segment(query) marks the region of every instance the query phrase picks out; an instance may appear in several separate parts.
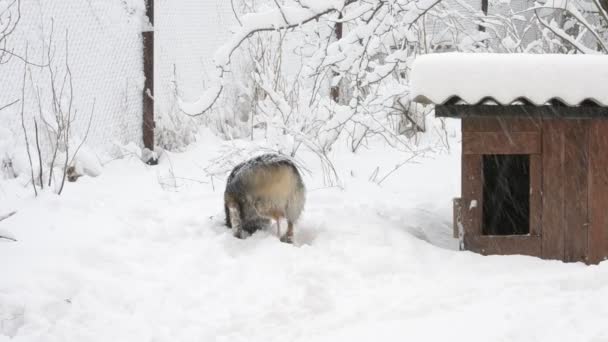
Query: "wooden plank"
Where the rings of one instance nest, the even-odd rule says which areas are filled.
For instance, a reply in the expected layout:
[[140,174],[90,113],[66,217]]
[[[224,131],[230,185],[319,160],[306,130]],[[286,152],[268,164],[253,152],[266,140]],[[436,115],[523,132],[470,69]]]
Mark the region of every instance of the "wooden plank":
[[539,133],[535,132],[463,132],[462,140],[463,148],[463,154],[540,154],[541,148],[541,138]]
[[462,199],[460,198],[454,198],[453,201],[453,238],[459,238],[460,234],[459,235],[460,228],[458,227],[462,225],[462,218],[461,214],[462,208]]
[[530,155],[530,233],[531,236],[541,236],[542,228],[542,156],[538,154]]
[[543,120],[542,147],[542,167],[543,171],[542,182],[542,257],[548,259],[555,259],[562,260],[564,256],[564,198],[565,194],[563,185],[566,178],[564,171],[564,129],[565,125],[562,120]]
[[540,132],[542,125],[541,119],[535,118],[508,118],[486,117],[468,117],[462,119],[462,132],[502,132],[506,131],[513,132]]
[[522,255],[539,256],[541,255],[541,238],[525,235],[495,236],[469,236],[465,235],[464,239],[465,249],[485,255],[513,255],[518,254]]
[[588,213],[587,209],[588,195],[588,158],[587,154],[588,142],[588,120],[568,120],[566,124],[564,135],[565,139],[564,156],[564,171],[565,177],[563,178],[564,192],[564,261],[569,262],[585,261],[587,252],[588,228]]
[[529,105],[472,105],[447,104],[443,105],[436,105],[435,110],[435,117],[442,117],[468,118],[473,117],[496,117],[509,118],[513,117],[534,118],[576,118],[580,119],[587,118],[608,118],[608,107],[593,106],[587,105],[572,107],[567,106],[543,105],[539,106]]
[[483,193],[482,164],[482,155],[462,155],[462,187],[461,185],[462,198],[461,202],[462,208],[461,212],[464,231],[464,235],[481,235],[482,232],[481,227]]
[[608,154],[608,121],[601,120],[597,120],[590,123],[589,138],[589,213],[588,258],[587,262],[595,264],[608,259]]

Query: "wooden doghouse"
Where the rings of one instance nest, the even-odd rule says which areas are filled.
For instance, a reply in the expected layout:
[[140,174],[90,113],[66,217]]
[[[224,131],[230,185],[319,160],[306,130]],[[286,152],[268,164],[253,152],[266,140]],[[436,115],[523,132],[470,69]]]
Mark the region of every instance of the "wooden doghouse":
[[461,197],[455,200],[455,234],[461,238],[461,248],[483,254],[522,254],[573,262],[597,263],[608,258],[608,56],[504,55],[441,54],[420,57],[414,64],[412,75],[413,99],[418,102],[435,104],[435,116],[461,119],[462,129]]

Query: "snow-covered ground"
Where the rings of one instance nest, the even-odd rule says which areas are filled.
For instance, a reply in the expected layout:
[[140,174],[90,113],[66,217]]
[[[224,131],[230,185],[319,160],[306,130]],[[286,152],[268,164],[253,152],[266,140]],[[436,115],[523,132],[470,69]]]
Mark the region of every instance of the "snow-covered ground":
[[223,225],[223,189],[225,176],[208,178],[203,169],[220,166],[217,159],[230,143],[246,149],[252,144],[244,141],[223,142],[204,132],[198,142],[181,154],[164,153],[159,166],[148,167],[133,157],[110,162],[98,178],[83,177],[69,186],[61,197],[45,193],[37,199],[19,194],[17,182],[0,182],[0,215],[16,209],[18,213],[0,223],[0,232],[19,241],[0,240],[0,341],[367,341],[608,341],[608,264],[586,266],[520,256],[488,257],[458,251],[451,235],[451,199],[459,193],[459,150],[456,137],[451,140],[451,153],[431,153],[395,171],[379,186],[368,180],[378,166],[380,178],[407,157],[382,146],[363,149],[355,155],[336,150],[336,162],[345,188],[324,187],[315,155],[304,153],[298,158],[310,171],[304,173],[308,189],[307,205],[301,221],[296,225],[295,245],[281,244],[273,232],[259,232],[244,240],[235,239]]

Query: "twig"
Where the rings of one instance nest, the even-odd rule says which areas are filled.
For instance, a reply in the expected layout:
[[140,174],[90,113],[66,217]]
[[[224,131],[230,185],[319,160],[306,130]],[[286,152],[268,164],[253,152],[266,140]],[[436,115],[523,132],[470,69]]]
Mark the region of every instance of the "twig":
[[387,179],[390,175],[399,169],[404,165],[409,162],[413,159],[419,155],[417,154],[415,154],[407,159],[401,163],[397,165],[389,172],[376,183],[379,185],[381,185],[383,181]]
[[65,122],[64,138],[65,156],[64,168],[63,168],[61,184],[59,189],[58,194],[61,194],[64,187],[66,178],[69,159],[69,144],[71,124],[71,120],[73,99],[73,92],[72,75],[71,70],[69,64],[69,45],[68,32],[66,29],[66,36],[65,40],[66,48],[65,54],[66,54],[65,60],[65,64],[67,72],[66,76],[68,80],[70,89],[70,98],[68,106],[67,118]]
[[88,137],[88,136],[91,126],[93,116],[95,107],[96,100],[94,97],[90,115],[89,120],[85,134],[79,145],[72,156],[72,157],[69,164],[72,164],[76,156],[80,149],[83,145]]
[[[31,174],[31,180],[34,191],[35,196],[39,195],[38,194],[37,189],[35,183],[34,173],[32,160],[26,126],[25,125],[24,113],[25,95],[25,90],[27,71],[27,64],[24,67],[23,77],[21,107],[21,114],[20,112],[22,128],[23,129],[26,146],[26,151],[27,151],[30,168]],[[28,44],[26,41],[26,59],[28,52]]]
[[174,179],[178,179],[187,181],[196,182],[202,184],[208,184],[208,182],[200,180],[189,178],[183,177],[179,177],[173,176]]
[[276,5],[285,23],[285,24],[289,24],[289,22],[286,17],[284,12],[283,11],[282,7],[280,5],[277,0],[274,0],[274,2]]
[[[220,86],[214,98],[207,107],[203,108],[199,113],[195,114],[191,114],[187,113],[182,110],[183,113],[191,117],[195,117],[203,115],[209,110],[210,110],[217,101],[221,95],[225,86],[221,85]],[[220,78],[222,78],[224,73],[224,72],[223,68],[221,72]]]
[[40,147],[39,140],[38,127],[36,119],[34,118],[35,138],[36,146],[38,155],[39,167],[39,180],[41,189],[45,188],[44,187],[43,176],[42,157],[42,153]]
[[17,213],[15,212],[17,211],[14,211],[10,212],[7,214],[5,214],[1,216],[0,217],[0,222],[6,219],[7,219]]
[[234,16],[236,21],[242,26],[242,23],[235,9],[234,2],[234,0],[230,0],[231,6],[233,13]]
[[17,242],[17,240],[11,237],[0,235],[0,239],[5,239],[10,241]]
[[18,99],[8,104],[1,107],[0,106],[0,111],[1,111],[19,102],[20,100]]

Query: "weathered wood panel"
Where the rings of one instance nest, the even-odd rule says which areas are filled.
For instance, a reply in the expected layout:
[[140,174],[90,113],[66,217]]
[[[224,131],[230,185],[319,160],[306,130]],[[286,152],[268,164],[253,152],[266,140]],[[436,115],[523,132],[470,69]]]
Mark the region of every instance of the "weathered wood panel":
[[589,134],[589,210],[588,258],[587,263],[598,263],[608,258],[608,121],[600,120],[590,123]]
[[540,118],[505,118],[487,117],[485,118],[477,117],[471,118],[462,118],[462,132],[503,132],[507,131],[512,132],[540,132],[542,125]]
[[482,231],[481,229],[482,205],[483,198],[482,160],[481,155],[462,155],[462,184],[461,189],[462,193],[461,206],[461,212],[464,231],[465,235],[481,235]]
[[543,186],[542,193],[542,257],[548,259],[555,259],[562,260],[564,256],[564,185],[566,177],[564,170],[564,131],[565,125],[563,121],[559,120],[546,120],[543,122],[542,143],[542,150],[543,176],[542,182]]
[[524,235],[524,236],[517,235],[505,236],[469,236],[465,235],[464,239],[465,249],[486,255],[494,254],[497,255],[510,255],[517,254],[535,256],[539,256],[541,253],[541,238],[537,237]]
[[[463,141],[461,218],[465,229],[464,248],[484,254],[515,254],[538,255],[548,259],[597,263],[608,258],[608,120],[511,118],[507,119],[468,117],[462,120]],[[482,154],[530,154],[530,236],[482,236],[483,185]],[[509,135],[511,140],[505,139]]]
[[564,174],[562,179],[564,190],[564,261],[568,262],[585,261],[587,252],[588,228],[588,155],[587,151],[588,147],[588,132],[589,120],[565,120],[564,143]]
[[463,132],[462,142],[463,144],[463,154],[539,154],[541,150],[541,138],[539,133],[535,132]]

